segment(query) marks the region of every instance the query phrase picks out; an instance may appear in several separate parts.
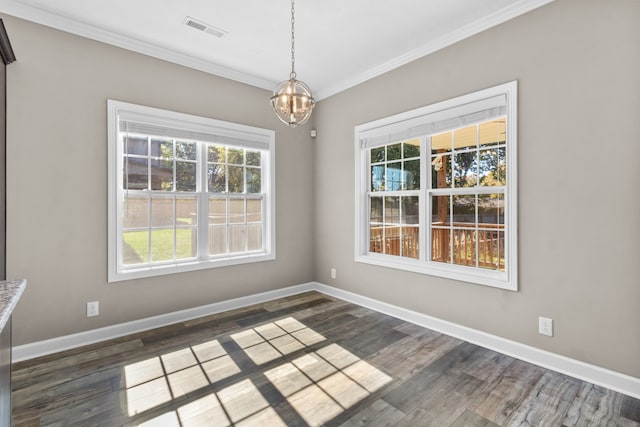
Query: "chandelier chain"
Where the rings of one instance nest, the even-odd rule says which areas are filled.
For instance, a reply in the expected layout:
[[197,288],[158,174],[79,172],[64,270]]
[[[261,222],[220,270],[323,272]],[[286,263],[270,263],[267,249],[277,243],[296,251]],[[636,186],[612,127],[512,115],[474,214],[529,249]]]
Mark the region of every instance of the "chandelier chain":
[[295,67],[295,13],[294,4],[295,0],[291,0],[291,71],[290,78],[294,80],[296,76]]

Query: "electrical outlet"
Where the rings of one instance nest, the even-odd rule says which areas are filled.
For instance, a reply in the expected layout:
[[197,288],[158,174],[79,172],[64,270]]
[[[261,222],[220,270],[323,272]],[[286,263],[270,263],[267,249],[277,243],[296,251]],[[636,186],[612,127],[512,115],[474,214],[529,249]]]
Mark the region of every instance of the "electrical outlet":
[[548,318],[540,317],[539,318],[539,334],[540,334],[552,337],[553,335],[553,320]]
[[332,279],[336,279],[337,275],[337,272],[335,268],[331,268],[330,273]]
[[94,301],[92,302],[87,302],[86,312],[86,316],[89,317],[94,317],[99,315],[99,303],[98,301]]

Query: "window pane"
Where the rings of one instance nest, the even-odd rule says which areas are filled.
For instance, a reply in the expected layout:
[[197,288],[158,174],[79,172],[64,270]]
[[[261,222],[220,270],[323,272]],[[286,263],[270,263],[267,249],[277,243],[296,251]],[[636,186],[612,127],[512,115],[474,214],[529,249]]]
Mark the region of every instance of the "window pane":
[[126,161],[123,179],[123,189],[142,190],[148,190],[148,158],[133,158],[129,157],[124,159]]
[[209,224],[227,224],[227,203],[226,199],[209,199]]
[[385,155],[385,148],[384,146],[382,147],[372,148],[371,151],[371,163],[376,163],[383,162],[386,160]]
[[371,167],[371,191],[384,191],[385,188],[384,183],[385,178],[384,173],[385,168],[384,165],[375,165]]
[[454,130],[454,149],[459,150],[467,148],[475,148],[477,145],[477,125],[473,125],[465,128]]
[[244,166],[228,166],[228,171],[229,175],[228,180],[228,189],[229,193],[244,193]]
[[231,253],[244,252],[246,249],[246,227],[243,223],[242,225],[229,225],[229,252]]
[[247,150],[246,153],[246,164],[250,166],[260,166],[261,164],[261,153],[258,151],[253,151]]
[[207,149],[208,156],[208,162],[217,163],[226,163],[226,147],[218,145],[209,145]]
[[404,225],[402,228],[402,256],[410,258],[419,259],[419,226],[413,226],[409,227]]
[[482,227],[483,225],[504,224],[504,198],[503,194],[483,194],[478,196],[478,219],[479,227]]
[[401,169],[402,162],[387,163],[386,176],[386,184],[385,191],[396,191],[401,190],[402,180],[402,167]]
[[399,224],[400,220],[399,197],[385,197],[385,207],[384,222],[387,224]]
[[416,190],[420,189],[420,160],[412,160],[403,162],[403,166],[404,170],[403,177],[405,181],[404,184],[404,190]]
[[506,186],[506,147],[499,147],[488,150],[484,150],[480,152],[479,172],[480,180],[480,185],[489,186]]
[[197,229],[191,227],[187,228],[176,228],[176,259],[193,258],[197,256]]
[[247,185],[247,193],[251,193],[254,194],[261,193],[261,169],[257,168],[247,167],[246,170],[247,175],[246,179]]
[[229,202],[230,209],[229,222],[232,224],[245,223],[245,199],[231,199]]
[[209,255],[219,255],[227,253],[227,230],[226,226],[209,226]]
[[383,223],[383,197],[370,197],[370,222],[375,223]]
[[376,253],[384,253],[384,238],[383,234],[384,232],[384,228],[382,225],[378,225],[370,224],[369,234],[370,236],[370,246],[369,251]]
[[401,147],[401,143],[396,143],[398,144],[389,145],[385,148],[387,148],[387,161],[398,160],[400,160],[402,155]]
[[478,230],[478,252],[479,250],[478,261],[479,267],[494,270],[504,271],[505,267],[504,248],[504,232],[495,230]]
[[475,227],[476,218],[475,217],[475,195],[461,195],[459,196],[453,196],[453,223],[460,226]]
[[385,236],[384,249],[384,253],[392,255],[401,255],[400,242],[400,229],[399,225],[400,221],[400,197],[385,197],[385,210],[384,221],[385,225],[384,230]]
[[431,136],[431,144],[432,154],[447,152],[452,150],[452,132],[446,132],[444,133]]
[[420,139],[415,139],[413,140],[407,141],[403,143],[403,158],[406,159],[411,158],[415,158],[420,156]]
[[446,226],[450,225],[450,196],[432,196],[432,206],[431,210],[432,220],[431,218],[432,225],[441,226]]
[[262,200],[248,199],[247,202],[247,222],[262,222]]
[[168,226],[174,226],[174,201],[172,197],[153,197],[151,201],[151,222],[153,227]]
[[187,192],[196,192],[196,163],[179,161],[176,161],[176,191]]
[[124,145],[123,152],[124,154],[135,155],[148,156],[148,141],[146,137],[126,137],[123,139]]
[[394,255],[398,256],[401,255],[400,242],[400,227],[397,225],[393,225],[385,224],[384,233],[385,231],[385,253],[390,255]]
[[194,142],[190,142],[180,141],[176,143],[176,158],[186,160],[191,160],[195,161],[197,158],[197,144]]
[[248,250],[252,251],[254,250],[258,250],[262,249],[262,224],[248,224]]
[[222,164],[208,164],[208,191],[221,193],[226,191],[226,166]]
[[146,197],[126,197],[125,195],[122,212],[123,218],[123,228],[130,228],[149,227],[149,199]]
[[431,163],[432,175],[432,179],[431,188],[450,188],[452,183],[451,166],[451,156],[447,155],[439,154],[439,155],[432,157]]
[[197,202],[195,198],[176,198],[176,225],[197,225]]
[[150,159],[151,177],[151,190],[173,191],[173,160]]
[[451,263],[450,254],[451,249],[450,246],[450,228],[432,228],[432,245],[431,260],[434,261],[446,263]]
[[173,140],[169,139],[151,138],[151,157],[159,157],[171,159],[174,158],[173,145]]
[[408,197],[402,197],[402,219],[401,223],[404,225],[409,224],[419,224],[419,200],[418,196],[410,196]]
[[153,262],[174,260],[174,229],[151,229],[151,261]]
[[406,257],[418,259],[419,257],[419,226],[417,225],[419,222],[419,196],[411,196],[409,197],[402,197],[402,216],[401,220],[403,225],[402,230],[402,255]]
[[233,148],[228,148],[227,150],[227,154],[228,158],[227,163],[240,165],[244,164],[244,151],[243,149]]
[[472,151],[470,152],[456,153],[454,156],[454,167],[453,167],[455,187],[459,188],[462,187],[472,187],[476,185],[477,179],[477,151]]
[[459,229],[454,228],[453,233],[454,237],[453,242],[453,263],[459,265],[476,266],[475,230]]
[[479,143],[481,147],[499,144],[504,144],[506,140],[506,119],[502,118],[486,122],[479,125]]
[[128,265],[144,263],[147,263],[149,259],[149,235],[148,231],[132,231],[123,233],[123,264]]

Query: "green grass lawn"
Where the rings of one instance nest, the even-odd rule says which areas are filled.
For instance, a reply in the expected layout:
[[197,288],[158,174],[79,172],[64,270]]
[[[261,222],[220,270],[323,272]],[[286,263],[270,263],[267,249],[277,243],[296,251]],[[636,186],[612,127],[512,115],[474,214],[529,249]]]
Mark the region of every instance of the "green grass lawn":
[[[147,261],[149,246],[148,231],[134,231],[132,232],[125,232],[123,237],[125,245],[129,247],[125,249],[125,264],[133,264]],[[174,229],[161,229],[159,230],[152,230],[151,253],[151,258],[152,262],[174,260]],[[176,232],[176,259],[192,258],[195,254],[195,239],[195,229],[189,228],[179,228],[175,230]]]

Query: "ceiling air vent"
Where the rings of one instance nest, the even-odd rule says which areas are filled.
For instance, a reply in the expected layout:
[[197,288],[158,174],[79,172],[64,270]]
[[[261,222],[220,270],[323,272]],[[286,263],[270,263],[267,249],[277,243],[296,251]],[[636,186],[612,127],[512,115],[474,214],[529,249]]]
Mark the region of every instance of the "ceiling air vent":
[[191,27],[200,31],[207,33],[216,37],[220,38],[229,33],[224,30],[195,19],[191,17],[187,16],[184,22],[187,26]]

